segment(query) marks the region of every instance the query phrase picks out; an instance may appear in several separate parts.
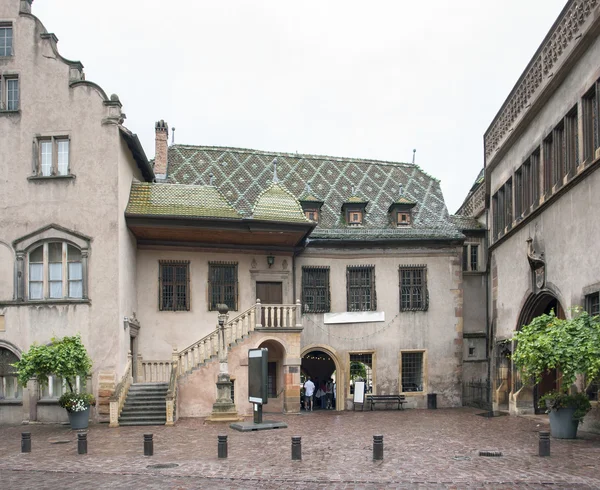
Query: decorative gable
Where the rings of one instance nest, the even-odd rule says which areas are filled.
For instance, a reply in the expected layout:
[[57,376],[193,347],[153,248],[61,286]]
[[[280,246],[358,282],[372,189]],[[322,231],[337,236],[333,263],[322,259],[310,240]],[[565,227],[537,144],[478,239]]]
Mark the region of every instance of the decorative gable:
[[390,220],[393,225],[397,227],[407,227],[412,226],[413,220],[412,210],[417,203],[407,198],[403,194],[403,188],[401,184],[399,187],[399,198],[389,206],[388,212],[390,216]]
[[362,226],[364,223],[366,211],[366,207],[369,201],[356,193],[354,187],[352,189],[352,196],[345,201],[342,205],[342,212],[346,223],[350,226]]

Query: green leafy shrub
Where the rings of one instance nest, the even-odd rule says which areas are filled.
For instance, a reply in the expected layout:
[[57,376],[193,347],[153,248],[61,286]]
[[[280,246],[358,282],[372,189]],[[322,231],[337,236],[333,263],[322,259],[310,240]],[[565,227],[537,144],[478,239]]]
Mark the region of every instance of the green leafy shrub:
[[17,369],[18,381],[24,387],[30,379],[35,378],[42,385],[47,385],[49,376],[57,376],[65,379],[71,393],[74,393],[75,378],[79,376],[84,379],[91,370],[92,362],[83,343],[79,334],[74,336],[66,336],[62,338],[52,338],[50,343],[46,345],[33,344],[27,352],[23,353],[21,359],[12,365]]

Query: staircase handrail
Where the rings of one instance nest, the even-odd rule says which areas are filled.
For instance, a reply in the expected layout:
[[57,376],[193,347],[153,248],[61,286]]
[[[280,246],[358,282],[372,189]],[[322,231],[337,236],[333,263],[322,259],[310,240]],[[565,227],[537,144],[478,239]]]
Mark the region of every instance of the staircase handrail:
[[176,420],[177,385],[178,363],[179,355],[176,348],[173,348],[169,385],[166,397],[166,421],[165,425],[169,426],[173,425]]
[[128,360],[124,375],[116,386],[115,390],[109,399],[110,408],[109,413],[110,420],[109,427],[118,427],[119,425],[118,420],[124,405],[126,397],[133,380],[132,371],[132,355],[130,351],[128,354]]

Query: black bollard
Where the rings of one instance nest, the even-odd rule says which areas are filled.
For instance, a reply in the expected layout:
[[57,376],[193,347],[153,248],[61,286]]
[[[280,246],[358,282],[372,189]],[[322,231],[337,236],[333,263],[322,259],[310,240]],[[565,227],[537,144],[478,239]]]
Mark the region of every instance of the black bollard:
[[31,433],[29,432],[24,432],[20,435],[22,435],[21,442],[21,452],[24,453],[30,453],[31,451]]
[[218,435],[218,458],[221,459],[226,459],[228,456],[228,454],[227,435]]
[[144,456],[153,456],[153,434],[144,434]]
[[290,439],[292,439],[291,450],[291,456],[292,460],[300,460],[302,459],[301,450],[301,437],[299,436],[294,436]]
[[539,431],[539,456],[543,457],[550,456],[550,432],[546,431]]
[[383,460],[383,435],[374,435],[373,438],[373,459],[374,461],[379,460]]
[[87,432],[77,433],[78,443],[78,454],[87,454]]

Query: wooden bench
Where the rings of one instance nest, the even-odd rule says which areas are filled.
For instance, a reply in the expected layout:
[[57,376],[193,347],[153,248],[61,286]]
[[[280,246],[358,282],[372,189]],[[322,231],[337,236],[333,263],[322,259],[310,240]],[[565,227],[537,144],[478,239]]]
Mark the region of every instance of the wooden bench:
[[398,403],[398,410],[402,409],[403,411],[403,406],[406,402],[405,395],[366,395],[366,399],[371,405],[371,410],[373,410],[376,403]]

